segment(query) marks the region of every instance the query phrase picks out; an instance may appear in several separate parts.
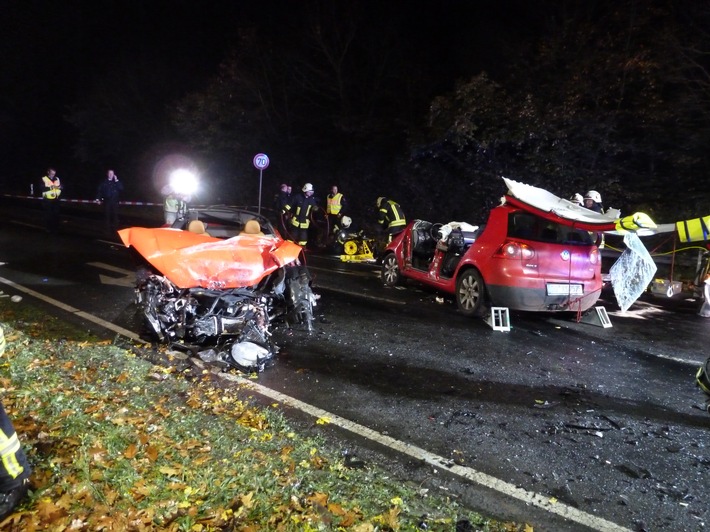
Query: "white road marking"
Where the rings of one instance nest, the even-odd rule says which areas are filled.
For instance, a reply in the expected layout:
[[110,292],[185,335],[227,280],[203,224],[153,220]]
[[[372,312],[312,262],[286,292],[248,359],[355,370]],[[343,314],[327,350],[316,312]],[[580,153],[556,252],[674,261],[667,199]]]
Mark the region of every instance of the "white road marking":
[[[256,383],[237,375],[222,373],[221,377],[241,384],[268,398],[297,409],[318,419],[327,419],[329,423],[394,450],[470,481],[546,511],[600,532],[631,532],[629,529],[562,503],[551,497],[525,490],[507,482],[469,467],[454,464],[450,460],[421,448],[393,438],[277,391]],[[115,332],[140,343],[146,344],[138,335],[121,327],[75,308],[4,278],[0,277],[0,282],[43,301]]]
[[601,532],[630,532],[630,530],[609,521],[576,509],[547,496],[528,491],[472,468],[455,464],[450,460],[413,445],[400,441],[364,426],[259,384],[237,375],[221,374],[225,379],[234,381],[249,388],[262,395],[308,414],[317,419],[327,419],[329,423],[406,455],[498,492],[585,526]]
[[117,278],[99,274],[100,283],[119,286],[130,287],[135,287],[135,273],[115,266],[99,262],[89,262],[88,265],[98,268],[118,273],[123,275],[123,277]]
[[313,288],[316,293],[319,288],[328,291],[339,293],[356,297],[364,298],[380,302],[384,302],[392,304],[402,305],[406,305],[407,303],[403,301],[385,298],[377,296],[368,295],[361,292],[353,292],[332,287],[324,285],[319,285],[315,284]]
[[140,336],[126,329],[98,317],[75,308],[53,298],[47,296],[2,277],[0,277],[0,283],[10,286],[19,291],[29,295],[88,321],[115,332],[139,343],[144,344],[148,343],[141,339]]
[[331,273],[336,272],[339,274],[352,276],[357,277],[375,277],[379,278],[380,274],[379,270],[371,271],[367,272],[357,271],[350,271],[338,269],[328,268],[324,268],[308,265],[308,270],[321,271]]

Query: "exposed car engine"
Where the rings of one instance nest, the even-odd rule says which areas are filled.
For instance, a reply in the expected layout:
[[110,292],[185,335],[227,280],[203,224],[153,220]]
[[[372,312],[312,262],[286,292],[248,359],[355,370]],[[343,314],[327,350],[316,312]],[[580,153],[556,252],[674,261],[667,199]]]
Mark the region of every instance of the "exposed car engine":
[[300,266],[287,266],[276,271],[254,288],[208,289],[199,287],[180,289],[164,276],[143,270],[139,273],[136,290],[136,301],[140,306],[151,333],[161,342],[180,342],[213,350],[209,356],[228,364],[247,371],[261,371],[279,350],[271,341],[271,324],[301,325],[311,332],[313,325],[313,308],[317,300],[310,286],[310,278],[306,269]]

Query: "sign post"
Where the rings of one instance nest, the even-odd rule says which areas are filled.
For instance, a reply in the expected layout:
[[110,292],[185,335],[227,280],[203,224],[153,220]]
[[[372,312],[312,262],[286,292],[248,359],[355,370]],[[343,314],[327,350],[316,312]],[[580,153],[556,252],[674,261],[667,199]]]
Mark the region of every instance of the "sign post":
[[253,161],[254,166],[259,170],[259,192],[258,213],[260,214],[261,209],[262,187],[262,174],[263,170],[269,166],[269,159],[267,155],[263,153],[259,153],[254,156]]

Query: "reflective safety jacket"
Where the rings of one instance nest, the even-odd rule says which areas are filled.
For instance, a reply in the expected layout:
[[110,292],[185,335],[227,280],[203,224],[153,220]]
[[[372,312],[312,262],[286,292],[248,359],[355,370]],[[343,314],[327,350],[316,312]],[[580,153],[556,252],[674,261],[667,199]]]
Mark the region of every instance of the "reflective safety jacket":
[[47,175],[42,178],[42,197],[45,199],[54,200],[58,199],[61,194],[61,183],[59,178],[55,176],[54,179],[50,179]]
[[[19,486],[23,479],[28,479],[30,472],[30,467],[25,454],[21,447],[19,440],[11,421],[7,415],[2,404],[0,402],[0,492],[7,492]],[[5,353],[5,343],[4,332],[0,326],[0,356]]]
[[327,197],[327,205],[326,210],[327,214],[334,215],[338,215],[341,211],[345,204],[344,197],[342,193],[338,193],[334,195],[330,194]]
[[309,228],[311,211],[318,208],[317,201],[314,196],[306,197],[304,194],[300,193],[294,196],[284,207],[282,212],[285,214],[290,212],[293,216],[289,223],[297,228],[304,229]]
[[378,213],[378,223],[388,230],[396,228],[402,228],[407,224],[405,215],[399,204],[392,200],[386,199],[381,202]]
[[680,240],[684,242],[704,241],[710,239],[710,215],[693,219],[676,222],[676,227]]

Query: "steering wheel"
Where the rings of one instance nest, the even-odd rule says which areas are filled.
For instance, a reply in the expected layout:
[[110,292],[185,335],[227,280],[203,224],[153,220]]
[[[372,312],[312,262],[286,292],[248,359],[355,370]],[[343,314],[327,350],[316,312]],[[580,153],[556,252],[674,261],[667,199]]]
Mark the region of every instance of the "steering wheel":
[[443,224],[439,223],[435,223],[430,227],[429,232],[430,236],[436,241],[440,240],[441,236],[439,232]]

